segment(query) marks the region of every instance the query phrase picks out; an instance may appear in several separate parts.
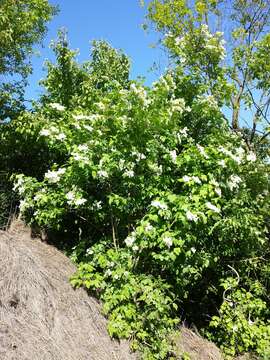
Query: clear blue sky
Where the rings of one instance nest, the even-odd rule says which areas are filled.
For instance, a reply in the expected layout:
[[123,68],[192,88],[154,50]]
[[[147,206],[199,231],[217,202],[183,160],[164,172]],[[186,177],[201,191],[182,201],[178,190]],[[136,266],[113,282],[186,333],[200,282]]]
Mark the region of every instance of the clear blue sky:
[[44,42],[44,48],[39,48],[40,56],[33,58],[33,64],[34,70],[33,74],[29,79],[29,85],[26,96],[29,100],[37,97],[41,90],[38,86],[38,81],[44,76],[43,65],[45,59],[53,59],[52,51],[49,48],[50,41],[56,38],[58,29],[64,27],[68,30],[71,48],[80,50],[80,54],[78,58],[80,62],[89,59],[90,49],[90,42],[95,39],[103,39],[108,41],[113,47],[120,48],[131,58],[132,64],[131,78],[142,76],[146,77],[146,84],[151,84],[160,74],[157,72],[148,72],[154,62],[160,62],[164,65],[167,59],[160,49],[154,49],[149,46],[158,40],[158,35],[153,32],[147,33],[141,28],[144,18],[146,12],[146,8],[141,8],[139,0],[50,0],[50,3],[59,5],[60,11],[58,15],[48,24],[48,32]]

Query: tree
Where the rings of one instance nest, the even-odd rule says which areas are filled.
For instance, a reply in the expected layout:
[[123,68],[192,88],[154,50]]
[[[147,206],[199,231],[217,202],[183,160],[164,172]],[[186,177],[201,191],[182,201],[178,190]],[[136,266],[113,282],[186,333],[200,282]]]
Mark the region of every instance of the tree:
[[[263,0],[236,0],[232,1],[202,0],[189,1],[183,0],[151,0],[148,9],[148,19],[155,25],[156,29],[164,34],[163,43],[169,51],[170,55],[179,71],[186,74],[186,81],[196,81],[196,91],[213,95],[218,102],[225,105],[224,114],[230,123],[233,130],[238,131],[247,126],[250,130],[245,132],[247,143],[253,143],[256,132],[262,144],[270,133],[270,116],[269,112],[270,102],[270,79],[269,75],[270,63],[269,57],[270,43],[269,23],[270,17],[270,2]],[[221,92],[224,96],[220,99]]]
[[14,118],[19,111],[23,108],[24,92],[27,77],[31,72],[31,66],[30,57],[33,52],[33,44],[40,43],[46,31],[46,24],[52,17],[56,13],[57,9],[49,4],[48,0],[1,0],[0,5],[0,76],[1,80],[0,89],[0,121],[10,118]]
[[79,105],[82,107],[91,107],[95,98],[99,100],[100,95],[109,92],[118,87],[127,87],[129,83],[130,63],[129,59],[122,51],[112,48],[111,45],[104,41],[93,41],[91,52],[91,59],[80,65],[76,60],[77,51],[70,49],[66,29],[61,29],[58,34],[58,39],[51,44],[56,58],[56,63],[46,62],[47,70],[47,77],[40,83],[45,87],[45,92],[41,98],[42,104],[54,103],[58,103],[68,108],[72,108]]

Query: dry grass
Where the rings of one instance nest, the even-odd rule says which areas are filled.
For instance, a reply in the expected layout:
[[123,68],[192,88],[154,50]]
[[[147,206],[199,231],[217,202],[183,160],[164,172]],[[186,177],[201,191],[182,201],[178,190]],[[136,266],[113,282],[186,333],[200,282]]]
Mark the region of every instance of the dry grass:
[[223,360],[223,357],[220,351],[215,344],[212,343],[198,335],[194,332],[187,328],[188,327],[182,326],[180,334],[175,340],[179,355],[184,353],[188,354],[191,360]]
[[100,313],[100,305],[83,290],[73,290],[68,281],[71,274],[75,271],[75,267],[66,256],[53,247],[46,244],[37,239],[31,239],[30,232],[18,223],[12,226],[8,232],[0,232],[0,360],[94,360],[135,359],[135,355],[130,353],[128,343],[119,343],[111,341],[106,330],[106,321]]

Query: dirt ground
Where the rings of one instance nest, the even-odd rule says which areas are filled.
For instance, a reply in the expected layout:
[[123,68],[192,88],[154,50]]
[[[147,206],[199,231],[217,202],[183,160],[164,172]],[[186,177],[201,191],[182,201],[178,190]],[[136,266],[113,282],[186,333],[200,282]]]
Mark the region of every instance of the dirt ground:
[[136,359],[135,355],[130,353],[128,343],[124,342],[119,343],[111,340],[106,332],[106,321],[100,312],[100,306],[96,300],[92,298],[82,289],[74,290],[69,283],[69,277],[75,272],[75,267],[67,257],[55,248],[37,239],[32,239],[29,231],[22,224],[17,223],[7,232],[0,232],[0,360],[117,360]]

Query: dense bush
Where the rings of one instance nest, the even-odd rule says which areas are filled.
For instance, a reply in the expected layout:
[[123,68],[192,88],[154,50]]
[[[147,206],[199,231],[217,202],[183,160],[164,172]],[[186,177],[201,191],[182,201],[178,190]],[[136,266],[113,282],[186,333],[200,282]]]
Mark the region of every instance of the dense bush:
[[[85,93],[73,97],[74,108],[68,108],[61,104],[46,102],[32,114],[26,114],[12,123],[12,139],[18,142],[17,151],[22,151],[27,146],[34,151],[31,163],[32,173],[23,169],[24,175],[17,175],[14,188],[21,196],[20,210],[28,222],[47,231],[58,231],[68,234],[71,257],[79,264],[77,274],[72,277],[73,286],[83,286],[100,298],[104,304],[104,312],[109,319],[108,329],[111,336],[131,339],[133,349],[142,349],[145,358],[164,358],[175,353],[169,336],[182,318],[206,328],[205,333],[224,348],[228,356],[250,350],[266,356],[269,350],[262,345],[268,341],[269,324],[268,299],[269,250],[268,227],[269,219],[268,166],[249,149],[239,135],[231,132],[214,97],[206,95],[199,85],[195,96],[179,96],[179,85],[184,81],[178,70],[166,74],[149,89],[135,82],[119,81],[105,77],[102,85],[93,82],[94,72],[86,73],[83,86]],[[109,47],[97,45],[97,49],[104,55]],[[101,60],[102,68],[91,66],[100,71],[104,66],[104,56],[97,56]],[[115,51],[115,61],[123,61]],[[86,95],[92,102],[85,102]],[[242,318],[234,319],[240,313]],[[257,287],[252,286],[255,279]]]
[[[269,352],[269,280],[269,166],[242,137],[240,132],[232,132],[221,109],[235,89],[228,81],[221,62],[225,54],[220,33],[211,34],[206,26],[202,24],[195,33],[201,40],[201,52],[195,52],[189,34],[177,42],[172,33],[168,35],[165,42],[183,61],[148,88],[138,82],[129,80],[129,60],[124,54],[113,49],[105,42],[95,42],[91,61],[79,67],[62,34],[58,43],[54,44],[58,64],[48,64],[48,77],[43,81],[46,91],[31,113],[26,112],[6,126],[1,133],[2,156],[13,175],[14,189],[20,197],[20,210],[27,222],[49,233],[56,231],[65,236],[64,246],[78,266],[78,270],[71,280],[74,287],[83,286],[102,300],[104,312],[109,320],[108,329],[111,336],[131,339],[132,349],[140,349],[146,359],[163,359],[174,356],[174,346],[170,336],[182,319],[196,324],[207,336],[222,346],[227,357],[249,350],[267,358]],[[205,80],[199,67],[193,77],[184,71],[185,64],[211,66],[211,77]]]

